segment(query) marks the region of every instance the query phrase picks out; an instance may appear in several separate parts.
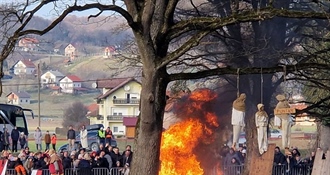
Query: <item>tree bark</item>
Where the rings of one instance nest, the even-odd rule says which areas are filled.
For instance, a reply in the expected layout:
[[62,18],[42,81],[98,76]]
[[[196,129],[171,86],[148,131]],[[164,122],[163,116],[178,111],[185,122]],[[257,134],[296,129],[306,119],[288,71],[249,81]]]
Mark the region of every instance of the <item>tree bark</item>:
[[318,143],[319,141],[319,146],[322,150],[327,151],[330,147],[330,141],[329,137],[330,133],[330,127],[328,126],[326,126],[322,124],[318,126],[320,126],[320,127],[318,131],[319,132],[318,134],[319,138]]

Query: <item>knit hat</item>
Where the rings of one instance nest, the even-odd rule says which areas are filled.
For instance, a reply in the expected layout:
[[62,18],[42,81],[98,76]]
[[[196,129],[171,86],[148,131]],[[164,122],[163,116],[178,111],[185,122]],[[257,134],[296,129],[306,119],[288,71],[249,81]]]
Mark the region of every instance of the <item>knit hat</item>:
[[280,94],[281,95],[277,95],[276,98],[278,101],[284,101],[286,99],[285,96]]
[[260,103],[260,104],[257,105],[258,110],[260,110],[263,106],[264,108],[264,105]]

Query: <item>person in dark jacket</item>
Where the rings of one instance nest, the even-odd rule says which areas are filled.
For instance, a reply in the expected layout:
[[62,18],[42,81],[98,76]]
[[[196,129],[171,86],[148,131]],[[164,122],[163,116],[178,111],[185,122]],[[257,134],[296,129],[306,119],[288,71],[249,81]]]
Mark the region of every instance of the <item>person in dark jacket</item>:
[[274,165],[282,165],[287,164],[286,159],[286,158],[282,152],[281,152],[279,147],[275,147],[274,163]]
[[63,168],[64,170],[72,167],[72,160],[69,155],[68,152],[69,151],[65,151],[63,154],[62,162]]
[[67,137],[69,144],[68,142],[69,146],[68,151],[73,151],[74,149],[74,145],[76,137],[75,129],[74,131],[73,128],[70,124],[69,129],[67,133]]
[[32,169],[37,169],[41,170],[44,169],[48,169],[48,165],[46,163],[44,159],[46,158],[42,155],[43,154],[39,152],[39,153],[36,154],[36,158],[37,157],[34,162],[34,168]]
[[4,131],[2,135],[2,139],[4,150],[9,150],[10,140],[9,139],[10,135],[7,128],[4,128]]
[[86,153],[84,154],[82,159],[80,159],[78,166],[79,170],[77,174],[78,175],[88,175],[92,174],[91,172],[92,168],[91,163],[91,158],[88,153]]
[[122,157],[119,152],[119,149],[116,147],[113,148],[113,153],[110,153],[111,159],[112,159],[113,167],[116,167],[117,160],[119,162],[122,162]]
[[21,132],[21,133],[18,139],[19,143],[21,147],[19,148],[24,149],[27,142],[26,137],[24,133],[25,132]]
[[11,133],[12,145],[12,152],[17,152],[17,147],[18,141],[20,134],[20,133],[17,128],[16,126],[15,126]]

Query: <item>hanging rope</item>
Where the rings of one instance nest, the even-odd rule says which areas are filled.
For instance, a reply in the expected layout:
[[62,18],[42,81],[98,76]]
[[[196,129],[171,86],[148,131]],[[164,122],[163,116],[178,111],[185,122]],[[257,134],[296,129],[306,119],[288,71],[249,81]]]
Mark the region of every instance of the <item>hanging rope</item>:
[[260,83],[261,89],[261,97],[260,95],[261,100],[260,100],[263,105],[263,81],[264,83],[263,76],[263,70],[261,67],[261,78],[260,76],[261,80],[261,85]]
[[240,68],[238,68],[237,71],[237,99],[239,97],[240,93],[239,89],[240,79]]

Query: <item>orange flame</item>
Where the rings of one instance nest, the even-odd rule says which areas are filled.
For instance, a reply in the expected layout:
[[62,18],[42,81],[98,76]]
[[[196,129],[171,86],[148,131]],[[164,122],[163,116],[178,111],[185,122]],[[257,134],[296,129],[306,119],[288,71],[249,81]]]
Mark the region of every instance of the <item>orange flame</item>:
[[207,111],[204,112],[203,105],[206,103],[211,101],[218,96],[212,91],[208,89],[204,89],[195,91],[190,94],[188,99],[189,103],[184,103],[183,108],[180,110],[185,112],[178,114],[186,116],[177,116],[184,119],[180,122],[173,125],[167,130],[162,135],[160,158],[161,162],[160,175],[203,175],[204,171],[201,166],[201,164],[198,160],[195,154],[195,149],[200,142],[207,143],[215,140],[214,139],[210,139],[213,134],[213,128],[218,127],[217,116],[213,112]]

